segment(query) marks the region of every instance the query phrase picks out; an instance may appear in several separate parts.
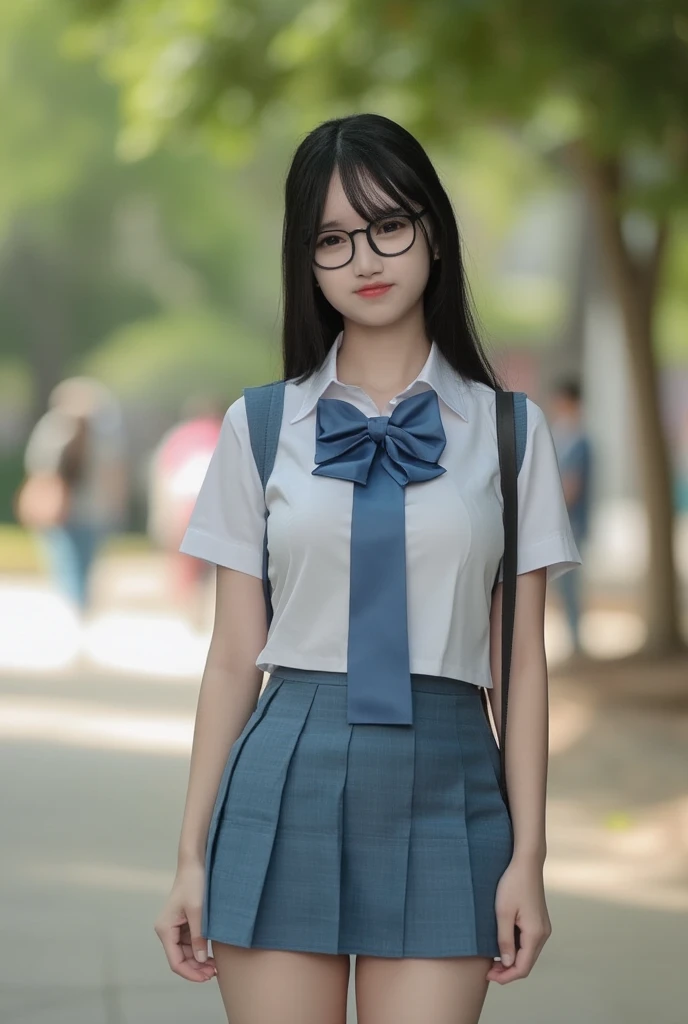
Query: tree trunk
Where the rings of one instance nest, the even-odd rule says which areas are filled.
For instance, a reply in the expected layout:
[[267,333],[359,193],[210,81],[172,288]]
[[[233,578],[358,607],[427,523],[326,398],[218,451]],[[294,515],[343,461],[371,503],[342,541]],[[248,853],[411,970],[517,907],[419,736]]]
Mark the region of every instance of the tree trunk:
[[644,611],[647,633],[643,653],[663,656],[685,648],[681,637],[678,584],[674,552],[674,518],[672,477],[668,446],[663,427],[653,343],[653,322],[660,273],[666,246],[667,223],[658,223],[655,242],[649,257],[641,262],[631,251],[622,231],[619,203],[620,193],[620,170],[617,162],[602,162],[580,147],[576,147],[574,157],[591,199],[600,239],[610,272],[612,289],[616,295],[624,326],[636,407],[636,430],[631,441],[637,451],[648,527],[648,563],[644,596]]

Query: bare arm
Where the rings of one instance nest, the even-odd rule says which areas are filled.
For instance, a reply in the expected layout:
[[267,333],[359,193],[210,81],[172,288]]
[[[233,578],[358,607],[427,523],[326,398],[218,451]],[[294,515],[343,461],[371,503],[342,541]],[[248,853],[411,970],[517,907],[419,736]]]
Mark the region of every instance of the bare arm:
[[205,877],[205,851],[212,812],[225,764],[233,743],[238,738],[256,706],[264,675],[254,664],[266,641],[267,628],[261,579],[241,571],[218,566],[216,576],[216,599],[214,624],[198,699],[187,792],[179,843],[177,869],[171,892],[156,919],[154,929],[161,941],[171,969],[187,980],[202,982],[215,975],[214,957],[208,958],[207,940],[201,933],[202,909]]
[[[545,819],[549,737],[548,732],[548,681],[544,642],[544,619],[546,584],[546,567],[517,575],[516,602],[507,723],[506,772],[514,839],[512,858],[498,885],[495,903],[501,961],[490,968],[487,979],[505,984],[529,974],[551,932],[551,926],[545,900],[543,871],[546,854],[546,828]],[[495,590],[491,609],[490,650],[493,687],[490,697],[492,711],[498,731],[501,725],[501,626],[503,585],[499,583]],[[520,929],[519,947],[517,951],[515,925]]]
[[[548,714],[548,682],[544,638],[544,620],[546,585],[546,568],[517,575],[516,602],[507,723],[506,772],[514,835],[514,856],[522,855],[544,862],[546,855],[545,813],[549,739]],[[501,625],[503,585],[499,583],[495,589],[491,610],[490,631],[490,654],[493,689],[490,694],[491,709],[498,733],[501,729]]]
[[263,681],[263,672],[255,667],[256,657],[266,643],[267,629],[262,582],[257,577],[218,565],[216,580],[216,600],[213,630],[198,700],[187,793],[178,851],[178,867],[204,863],[206,839],[213,807],[228,754],[256,706]]

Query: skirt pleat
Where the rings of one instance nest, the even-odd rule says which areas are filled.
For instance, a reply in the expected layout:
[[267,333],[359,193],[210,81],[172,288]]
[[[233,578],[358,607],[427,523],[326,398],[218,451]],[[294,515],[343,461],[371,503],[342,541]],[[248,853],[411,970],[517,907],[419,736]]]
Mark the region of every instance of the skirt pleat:
[[212,940],[248,947],[400,957],[499,956],[494,904],[496,887],[511,857],[514,833],[499,788],[499,752],[475,685],[440,677],[412,675],[413,726],[347,724],[346,675],[279,667],[271,676],[256,708],[230,752],[215,803],[207,841],[203,934]]
[[380,956],[402,956],[406,909],[407,878],[411,837],[415,764],[415,729],[408,726],[348,725],[353,732],[349,750],[343,843],[342,898],[343,913],[340,941],[342,949],[358,949],[363,935],[373,940]]

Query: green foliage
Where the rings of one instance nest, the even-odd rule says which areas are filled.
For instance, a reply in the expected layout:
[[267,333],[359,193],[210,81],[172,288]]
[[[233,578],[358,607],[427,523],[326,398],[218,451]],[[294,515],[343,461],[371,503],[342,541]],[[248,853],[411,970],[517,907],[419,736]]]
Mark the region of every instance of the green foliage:
[[142,155],[179,127],[194,124],[203,135],[226,139],[228,159],[240,160],[252,152],[251,139],[271,113],[292,106],[307,112],[310,123],[322,116],[364,107],[398,116],[426,141],[451,139],[458,130],[483,117],[528,124],[534,141],[548,149],[582,137],[596,152],[649,151],[657,155],[651,194],[684,181],[688,114],[688,9],[684,0],[432,0],[316,0],[310,3],[279,0],[129,0],[107,3],[79,0],[81,46],[100,57],[103,68],[123,89],[126,124],[122,144],[128,155]]
[[[325,116],[375,108],[401,120],[447,163],[447,184],[460,201],[459,217],[475,247],[475,267],[494,267],[528,187],[553,183],[538,154],[555,159],[572,140],[583,139],[592,150],[621,156],[626,172],[626,204],[671,211],[685,200],[688,97],[688,11],[684,0],[447,0],[363,2],[359,0],[243,0],[32,0],[0,10],[0,105],[5,143],[0,158],[0,227],[8,270],[0,281],[0,324],[3,352],[43,359],[48,344],[58,367],[76,367],[91,350],[129,323],[168,324],[229,317],[253,337],[274,336],[281,208],[276,166],[285,166],[294,138]],[[554,331],[566,301],[551,273],[478,277],[475,290],[487,330],[501,338],[539,340]],[[670,272],[675,294],[659,317],[662,351],[670,352],[683,309],[684,275]],[[41,348],[36,346],[35,294],[53,330]],[[483,130],[487,122],[520,126],[521,140]],[[669,260],[681,262],[682,243],[675,242]],[[120,86],[121,110],[108,80]],[[221,160],[215,166],[206,157],[208,148]],[[94,54],[106,81],[93,72]]]
[[243,387],[281,376],[276,355],[263,340],[250,335],[246,328],[229,317],[194,308],[180,312],[131,323],[118,329],[95,350],[82,365],[84,370],[111,386],[127,404],[145,403],[153,395],[160,406],[174,408],[191,393],[208,392],[230,402],[239,396]]
[[518,344],[529,347],[550,342],[557,334],[567,310],[567,274],[571,250],[570,240],[571,214],[559,177],[527,147],[519,136],[483,126],[463,130],[449,158],[443,158],[442,150],[432,154],[443,180],[454,199],[463,237],[464,255],[476,307],[480,312],[481,334],[498,346]]
[[83,17],[65,39],[71,53],[96,53],[107,78],[126,86],[123,102],[127,125],[120,139],[120,153],[126,158],[139,158],[151,152],[168,133],[170,126],[178,122],[200,124],[209,140],[214,139],[228,162],[242,163],[255,153],[254,121],[285,82],[289,71],[280,67],[273,50],[281,32],[290,25],[300,6],[291,0],[241,5],[225,3],[220,0],[184,0],[180,2],[124,0],[120,4],[74,0],[68,5]]
[[[272,224],[257,231],[251,217],[258,197],[266,214],[270,209],[269,189],[257,194],[263,183],[251,176],[230,175],[199,149],[157,152],[133,164],[121,161],[114,148],[119,120],[116,89],[102,79],[92,61],[76,61],[58,51],[68,26],[66,6],[47,0],[30,0],[20,5],[3,5],[0,11],[0,113],[3,125],[3,146],[0,152],[0,248],[3,254],[0,281],[0,358],[17,360],[32,375],[34,410],[39,412],[48,390],[64,372],[79,371],[88,352],[125,323],[203,307],[209,317],[228,314],[249,333],[268,338],[273,334],[279,251]],[[258,254],[266,276],[256,280],[254,252]]]
[[[619,208],[644,210],[661,218],[686,205],[688,193],[688,7],[685,0],[437,0],[299,0],[65,0],[78,15],[70,36],[72,46],[98,57],[102,70],[122,89],[124,121],[119,149],[130,158],[150,153],[166,139],[194,138],[230,165],[255,158],[257,139],[272,134],[296,137],[322,119],[363,109],[377,110],[401,121],[430,147],[451,150],[480,124],[516,126],[531,150],[553,164],[565,163],[569,147],[575,143],[597,158],[617,160],[622,170]],[[551,279],[507,280],[500,289],[477,288],[487,328],[512,339],[547,334],[562,313],[564,301]],[[676,293],[662,299],[659,323],[662,353],[675,352],[683,301]],[[499,205],[499,187],[489,171],[490,185],[481,190]],[[479,191],[468,182],[468,192],[480,203]],[[479,169],[489,169],[488,146]]]

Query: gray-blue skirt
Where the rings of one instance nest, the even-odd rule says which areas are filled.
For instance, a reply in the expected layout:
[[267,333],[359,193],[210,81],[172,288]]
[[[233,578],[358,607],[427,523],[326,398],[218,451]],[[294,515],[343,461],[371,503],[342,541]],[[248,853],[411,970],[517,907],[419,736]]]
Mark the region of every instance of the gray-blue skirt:
[[397,957],[499,956],[494,902],[497,884],[513,853],[513,829],[499,789],[499,751],[475,685],[446,677],[412,675],[414,725],[347,724],[346,674],[279,667],[270,677],[254,711],[230,751],[217,795],[208,835],[202,933],[211,940],[246,947]]

